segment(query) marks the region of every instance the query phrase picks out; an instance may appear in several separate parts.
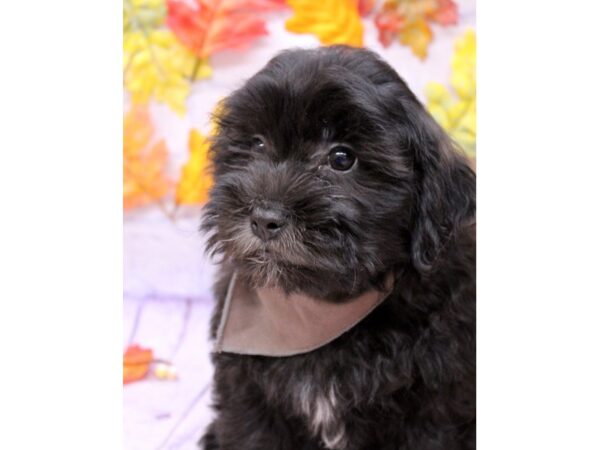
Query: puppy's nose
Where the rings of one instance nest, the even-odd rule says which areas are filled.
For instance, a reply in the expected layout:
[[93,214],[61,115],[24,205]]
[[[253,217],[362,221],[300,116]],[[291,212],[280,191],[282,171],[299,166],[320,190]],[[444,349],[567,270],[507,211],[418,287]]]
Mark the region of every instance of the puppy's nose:
[[251,214],[251,227],[254,234],[265,242],[276,237],[285,226],[287,222],[286,212],[276,207],[255,207]]

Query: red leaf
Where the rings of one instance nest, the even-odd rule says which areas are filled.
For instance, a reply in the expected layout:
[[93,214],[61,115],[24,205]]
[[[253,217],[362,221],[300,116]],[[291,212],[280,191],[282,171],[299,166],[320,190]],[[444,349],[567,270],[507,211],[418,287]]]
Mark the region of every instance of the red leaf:
[[442,25],[449,25],[456,24],[458,20],[458,8],[456,4],[453,0],[438,0],[438,8],[431,14],[429,16],[430,19]]
[[387,11],[383,10],[376,15],[375,20],[376,27],[378,28],[380,41],[384,47],[388,47],[393,41],[396,38],[398,31],[404,27],[406,23],[406,19],[395,11],[391,10]]
[[166,23],[183,45],[190,49],[198,58],[204,58],[224,49],[243,49],[249,45],[257,38],[267,34],[265,23],[257,13],[279,9],[285,6],[284,0],[196,0],[192,6],[183,0],[167,0],[167,12]]
[[358,0],[358,7],[359,13],[361,16],[365,16],[369,14],[373,9],[375,5],[376,1],[377,0]]

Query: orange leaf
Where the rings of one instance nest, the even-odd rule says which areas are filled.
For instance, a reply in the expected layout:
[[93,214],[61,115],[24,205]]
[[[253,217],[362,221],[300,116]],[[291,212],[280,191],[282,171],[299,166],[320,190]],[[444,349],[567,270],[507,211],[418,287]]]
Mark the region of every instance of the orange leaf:
[[162,140],[157,143],[152,143],[153,127],[147,109],[137,105],[132,107],[128,114],[124,117],[123,158],[123,202],[126,209],[141,206],[160,199],[166,195],[171,187],[171,183],[164,173],[168,155],[166,145]]
[[263,20],[258,17],[257,13],[279,9],[284,7],[284,0],[196,0],[192,2],[181,0],[167,0],[167,14],[166,23],[183,45],[190,49],[198,58],[205,58],[223,49],[243,49],[258,37],[268,34]]
[[209,189],[212,183],[212,179],[207,171],[209,164],[208,152],[209,148],[209,142],[203,135],[196,130],[191,130],[189,138],[189,159],[182,169],[180,179],[176,189],[176,204],[199,204],[203,203],[207,200]]
[[128,365],[130,366],[123,365],[123,384],[131,383],[145,378],[148,373],[149,369],[149,365]]
[[428,46],[432,39],[432,32],[430,27],[424,19],[420,19],[413,22],[402,30],[400,34],[400,42],[408,46],[412,49],[413,53],[422,59],[424,59],[427,55]]
[[285,25],[287,30],[296,33],[311,33],[316,35],[322,44],[328,45],[339,44],[345,44],[361,48],[363,44],[363,28],[359,13],[359,5],[356,0],[287,0],[294,11],[294,16],[287,20]]
[[153,359],[153,351],[150,349],[144,348],[136,344],[128,346],[124,354],[124,364],[149,364]]
[[153,359],[153,353],[151,349],[146,349],[136,345],[131,345],[126,350],[123,357],[123,383],[125,384],[143,379],[148,373],[150,364]]
[[375,18],[375,24],[379,31],[379,39],[382,44],[387,47],[393,42],[395,36],[398,36],[401,43],[410,47],[417,56],[424,59],[427,55],[427,49],[433,37],[432,31],[428,21],[436,22],[445,26],[456,23],[458,18],[457,4],[453,0],[386,0]]

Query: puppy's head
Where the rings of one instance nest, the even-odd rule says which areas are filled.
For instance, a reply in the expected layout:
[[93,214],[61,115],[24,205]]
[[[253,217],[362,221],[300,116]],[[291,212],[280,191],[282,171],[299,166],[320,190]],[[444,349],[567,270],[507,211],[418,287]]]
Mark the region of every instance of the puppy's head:
[[369,51],[337,46],[312,50],[292,50],[280,54],[224,101],[217,116],[218,130],[212,145],[215,182],[202,227],[210,233],[209,249],[236,262],[236,266],[256,285],[277,284],[289,290],[330,297],[357,292],[382,280],[390,269],[409,266],[420,272],[432,271],[445,246],[460,225],[474,211],[474,174],[453,149],[450,141],[391,67]]

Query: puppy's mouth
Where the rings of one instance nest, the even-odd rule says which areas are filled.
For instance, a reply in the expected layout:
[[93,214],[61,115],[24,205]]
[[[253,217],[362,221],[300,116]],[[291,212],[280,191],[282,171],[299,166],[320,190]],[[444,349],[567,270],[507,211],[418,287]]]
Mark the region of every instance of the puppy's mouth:
[[246,274],[251,282],[257,286],[279,285],[286,280],[310,266],[306,253],[302,252],[302,247],[295,241],[286,240],[284,236],[265,242],[247,235],[238,242],[232,242],[234,250],[232,254],[238,263],[238,267]]
[[275,236],[268,238],[262,237],[256,233],[250,220],[242,220],[224,230],[225,238],[221,240],[222,248],[228,256],[242,264],[247,264],[253,267],[260,265],[297,266],[304,266],[311,265],[312,258],[303,242],[302,232],[294,224],[289,224]]
[[[252,215],[240,210],[236,216],[220,216],[221,220],[214,222],[216,232],[212,237],[212,248],[222,254],[225,258],[235,262],[237,268],[244,273],[247,279],[257,286],[272,285],[280,285],[304,287],[307,280],[330,280],[350,272],[356,272],[357,260],[352,255],[352,247],[342,242],[342,232],[333,225],[326,226],[321,223],[309,227],[295,215],[290,214],[286,223],[272,236],[267,236],[252,226]],[[270,232],[269,222],[273,221],[270,217],[266,225],[266,230]]]
[[265,242],[258,242],[255,250],[245,255],[244,260],[257,264],[267,264],[285,266],[296,266],[303,267],[309,265],[309,259],[305,252],[302,251],[299,244],[294,242],[286,241],[282,238],[279,238]]

